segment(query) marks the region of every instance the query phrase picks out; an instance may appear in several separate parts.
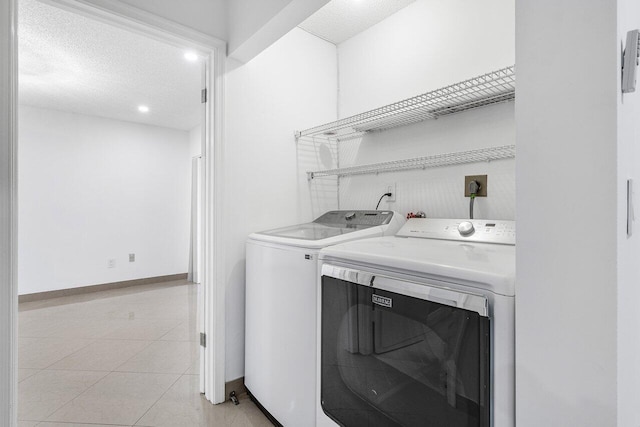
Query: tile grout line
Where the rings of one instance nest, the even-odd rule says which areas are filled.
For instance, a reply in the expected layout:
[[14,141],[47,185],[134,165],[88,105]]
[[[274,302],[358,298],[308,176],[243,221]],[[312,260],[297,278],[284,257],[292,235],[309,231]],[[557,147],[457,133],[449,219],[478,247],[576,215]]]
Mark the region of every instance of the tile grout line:
[[[121,372],[117,369],[129,361],[148,348],[156,341],[149,341],[147,345],[145,346],[133,355],[117,366],[110,372]],[[149,340],[139,340],[142,341],[147,341]]]
[[[108,373],[99,378],[92,384],[83,391],[76,396],[65,402],[61,406],[56,409],[52,411],[44,417],[44,420],[35,421],[37,422],[36,426],[41,423],[48,422],[46,418],[48,418],[61,409],[83,394],[88,390],[94,386],[108,375]],[[93,372],[102,373],[105,371],[71,371],[74,372]],[[46,371],[43,369],[41,372]]]
[[[82,392],[68,402],[64,404],[47,416],[48,419],[50,417],[74,401],[78,398],[85,394],[90,390],[95,387],[98,383],[106,378],[114,372],[107,372],[106,374],[97,381]],[[45,422],[58,423],[58,421],[49,421],[45,420],[41,422]],[[74,422],[70,424],[74,424],[76,422]],[[105,425],[110,425],[108,424],[102,424]],[[114,425],[118,425],[116,424],[111,424]]]
[[117,370],[122,366],[128,362],[140,353],[155,343],[165,343],[169,342],[176,343],[194,343],[197,341],[173,341],[155,340],[151,342],[151,343],[138,353],[130,358],[128,360],[121,364],[112,372],[125,373],[159,374],[176,375],[182,376],[186,375],[186,372],[191,369],[193,362],[190,362],[189,366],[182,372],[160,372],[146,371],[142,372],[138,371],[123,371]]
[[[92,426],[92,425],[99,426],[107,426],[124,427],[128,427],[121,424],[99,423],[82,423],[83,425]],[[33,427],[36,427],[44,423],[66,424],[67,425],[78,425],[78,423],[72,422],[62,422],[58,421],[54,422],[46,421],[36,421],[37,424]],[[130,426],[133,427],[135,426]]]
[[18,380],[18,384],[36,375],[41,371],[44,369],[25,368],[19,368],[18,366],[18,370],[33,370],[37,371],[19,381]]
[[136,426],[138,422],[140,422],[143,417],[155,406],[182,377],[182,375],[178,375],[178,378],[166,389],[164,393],[162,393],[160,397],[152,404],[149,407],[136,421],[132,426]]
[[[90,345],[96,341],[94,340],[88,339],[90,342],[84,346],[73,352],[59,359],[47,366],[43,368],[42,369],[42,370],[46,370],[57,363],[66,358],[73,355],[86,348]],[[77,338],[69,338],[72,339],[79,339]],[[83,338],[78,338],[81,339]]]
[[[88,387],[82,392],[67,402],[66,402],[58,408],[45,417],[48,418],[78,398],[86,393],[91,389],[97,384],[108,376],[115,371],[101,371],[79,370],[58,370],[45,368],[41,371],[47,370],[54,371],[83,372],[98,372],[102,373],[106,372],[106,374],[99,378],[96,382],[92,384]],[[94,341],[81,349],[53,363],[49,367],[54,365],[67,357],[71,356],[74,354],[87,347],[98,340],[94,340]],[[41,422],[49,422],[45,420]]]
[[[71,369],[67,370],[59,369],[48,369],[46,368],[42,370],[58,371],[79,372],[95,372],[106,373],[104,375],[82,392],[52,412],[45,417],[48,418],[54,414],[86,393],[95,386],[101,381],[113,373],[133,373],[131,372],[122,372],[118,371],[116,366],[115,370],[103,371],[83,370]],[[128,359],[123,364],[150,346],[154,341],[149,341],[150,342],[137,353]],[[66,358],[66,357],[54,363],[55,364]],[[134,340],[137,341],[147,341],[149,340]],[[101,425],[110,425],[104,423]],[[76,353],[72,353],[71,355],[67,356],[68,357]],[[121,363],[118,367],[122,365]],[[44,422],[49,422],[45,420]],[[92,422],[88,424],[93,424]]]
[[[179,327],[186,322],[183,320],[177,325],[168,331],[155,341],[161,341],[163,337],[164,337]],[[171,341],[173,340],[168,340]]]

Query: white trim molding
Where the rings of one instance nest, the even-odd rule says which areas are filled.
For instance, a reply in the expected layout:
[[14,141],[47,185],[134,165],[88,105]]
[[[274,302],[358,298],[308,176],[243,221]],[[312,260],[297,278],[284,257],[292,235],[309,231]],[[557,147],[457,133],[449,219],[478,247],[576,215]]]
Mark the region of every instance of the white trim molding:
[[0,100],[0,426],[17,426],[17,348],[16,344],[17,330],[17,159],[17,37],[17,0],[5,0],[0,3],[0,90],[1,95]]
[[[224,251],[225,233],[224,227],[225,221],[223,208],[224,194],[223,179],[224,175],[223,124],[224,74],[225,68],[225,52],[217,51],[214,57],[209,59],[207,74],[208,88],[212,88],[215,95],[213,101],[207,103],[208,116],[214,118],[206,122],[206,139],[215,143],[207,145],[204,152],[205,209],[204,222],[204,283],[216,284],[204,288],[205,304],[211,309],[205,310],[205,330],[208,335],[206,341],[215,343],[214,348],[207,348],[205,360],[205,397],[215,403],[225,402],[225,369],[226,347],[219,343],[226,343],[225,332],[226,272]],[[209,387],[207,381],[211,378],[216,378],[213,387]]]
[[226,42],[202,33],[196,30],[129,5],[118,1],[108,0],[40,0],[41,2],[53,5],[62,9],[72,11],[115,26],[139,33],[163,42],[184,48],[186,42],[189,48],[204,51],[200,53],[207,53],[213,49],[219,50],[226,54]]

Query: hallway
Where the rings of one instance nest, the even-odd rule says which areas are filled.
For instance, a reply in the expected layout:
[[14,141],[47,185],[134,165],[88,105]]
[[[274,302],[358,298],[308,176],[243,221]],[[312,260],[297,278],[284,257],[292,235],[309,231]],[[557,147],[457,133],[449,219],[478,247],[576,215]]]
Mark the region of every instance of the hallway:
[[97,426],[228,426],[237,427],[268,426],[272,425],[248,398],[241,399],[240,405],[235,406],[229,402],[213,407],[199,393],[199,336],[197,330],[197,285],[184,281],[174,281],[24,303],[19,306],[19,394],[18,417],[20,427],[40,426],[44,427]]

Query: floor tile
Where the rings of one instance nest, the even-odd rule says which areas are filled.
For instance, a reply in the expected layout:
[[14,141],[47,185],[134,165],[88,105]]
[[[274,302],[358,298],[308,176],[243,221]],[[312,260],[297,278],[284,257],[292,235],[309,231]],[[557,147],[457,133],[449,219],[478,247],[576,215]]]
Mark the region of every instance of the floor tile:
[[136,319],[127,322],[124,326],[106,335],[101,338],[110,339],[148,340],[157,340],[171,330],[180,324],[181,320],[169,319],[150,320],[148,319]]
[[36,374],[40,370],[36,369],[20,369],[22,368],[18,369],[18,382],[21,382],[30,377]]
[[[142,306],[139,302],[133,301],[127,303],[129,304],[123,307],[128,313],[133,313],[135,319],[145,319],[149,320],[166,319],[174,319],[182,321],[190,318],[190,310],[188,306],[175,298],[171,298],[166,301],[161,300],[155,302],[155,304]],[[196,309],[194,306],[193,308],[194,312]]]
[[[198,426],[207,425],[206,421],[211,416],[213,416],[214,406],[198,393],[199,384],[199,380],[197,376],[187,375],[189,376],[182,376],[156,404],[138,421],[137,425],[152,426],[176,426],[180,425],[189,426]],[[224,416],[226,412],[226,408],[222,408],[216,411],[216,415]]]
[[46,421],[127,425],[133,425],[169,388],[179,377],[178,375],[137,373],[126,373],[114,372],[109,374],[81,395],[70,402],[49,417]]
[[107,424],[109,425],[103,424],[87,424],[67,423],[44,422],[36,425],[39,427],[130,427],[123,425]]
[[176,327],[160,338],[160,340],[171,341],[199,341],[199,332],[197,324],[195,321],[185,321]]
[[19,337],[48,337],[71,338],[99,338],[116,330],[121,328],[127,324],[126,319],[105,319],[95,318],[80,317],[76,318],[49,318],[45,321],[38,319],[31,319],[20,328]]
[[[19,427],[77,427],[130,426],[141,420],[158,425],[171,425],[170,419],[178,420],[174,426],[190,427],[191,419],[204,420],[202,426],[271,426],[269,422],[250,400],[244,399],[238,407],[228,403],[213,406],[199,395],[199,333],[197,329],[197,285],[185,285],[185,281],[147,285],[19,304],[20,337],[19,342],[19,366],[20,392],[26,394],[24,402],[32,408],[23,407],[27,417],[33,417],[55,403],[46,397],[53,394],[53,401],[63,401],[83,387],[81,379],[87,373],[104,376],[93,385],[80,392],[48,417],[46,422],[34,421],[30,418],[20,421]],[[43,381],[45,386],[33,386],[42,372],[58,377],[59,381]],[[50,393],[65,377],[71,383],[60,392]],[[120,372],[120,367],[144,372]],[[46,403],[36,405],[38,399]]]
[[45,337],[37,338],[23,338],[18,339],[19,364],[20,368],[27,369],[43,369],[74,353],[90,344],[93,341],[86,339],[64,338],[49,338]]
[[178,374],[183,374],[197,360],[199,353],[199,343],[191,342],[169,341],[156,341],[118,367],[116,371],[127,372],[173,373]]
[[243,412],[244,416],[236,420],[236,423],[231,425],[231,427],[239,427],[243,426],[252,427],[273,427],[273,425],[265,416],[255,404],[246,396],[244,398],[240,399],[240,403],[243,407]]
[[114,371],[119,366],[137,354],[150,345],[153,341],[127,340],[97,340],[80,350],[68,356],[56,363],[50,366],[49,369],[78,370],[103,371]]
[[26,420],[42,421],[58,409],[79,395],[106,375],[106,373],[95,372],[55,371],[43,370],[19,384],[18,389],[18,419]]
[[47,318],[41,315],[27,317],[19,314],[18,325],[18,337],[23,337],[27,336],[37,337],[48,336],[47,334],[50,329],[51,321],[57,321],[60,319]]
[[200,373],[200,356],[198,356],[194,362],[191,365],[184,373],[186,375],[199,375]]
[[199,382],[198,376],[183,375],[162,397],[135,425],[140,426],[166,427],[173,426],[260,426],[271,427],[272,425],[249,399],[243,399],[238,406],[228,402],[214,406],[204,398],[198,391]]

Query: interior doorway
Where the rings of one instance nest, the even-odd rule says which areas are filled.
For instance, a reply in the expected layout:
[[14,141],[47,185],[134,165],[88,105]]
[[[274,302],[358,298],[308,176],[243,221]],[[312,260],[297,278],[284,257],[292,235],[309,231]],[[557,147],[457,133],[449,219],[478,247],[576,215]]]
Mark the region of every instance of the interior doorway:
[[[197,189],[190,188],[192,159],[202,154],[205,115],[201,114],[201,91],[204,86],[201,55],[37,0],[19,0],[18,38],[19,42],[19,223],[18,288],[20,305],[18,343],[18,419],[24,421],[77,421],[131,424],[140,420],[156,392],[164,391],[177,374],[181,385],[204,391],[205,382],[198,381],[203,355],[199,343],[202,291],[182,276],[196,264],[188,261],[189,247],[198,255],[197,235],[189,233],[191,221],[196,229],[202,215],[189,199],[198,198]],[[136,410],[103,411],[117,399],[126,399]],[[147,402],[126,395],[128,388],[143,388]],[[118,394],[114,401],[104,389],[107,385]]]
[[[202,269],[203,285],[203,300],[207,310],[217,305],[224,307],[223,297],[225,293],[214,288],[218,282],[210,266],[218,264],[215,254],[219,244],[212,240],[219,226],[221,213],[219,206],[206,202],[213,199],[220,181],[215,179],[223,171],[212,168],[222,160],[215,155],[218,150],[214,141],[220,141],[221,131],[214,124],[220,122],[221,113],[218,107],[220,103],[222,59],[220,52],[224,52],[224,43],[197,33],[185,28],[144,15],[134,8],[122,8],[117,14],[72,0],[53,0],[48,3],[103,22],[107,22],[176,46],[193,49],[200,53],[205,68],[204,72],[209,101],[202,107],[207,121],[202,128],[204,190],[203,217],[209,219],[204,221],[203,234],[204,257],[207,261]],[[224,318],[224,312],[204,313],[204,332],[209,334],[209,347],[204,351],[203,366],[211,368],[204,371],[202,388],[208,399],[216,403],[224,401],[224,358],[219,356],[224,354],[224,334],[218,331],[224,330],[224,324],[219,320]],[[10,348],[16,348],[16,338],[11,331],[3,331],[3,336],[11,343]],[[15,388],[13,393],[2,397],[7,406],[16,401]],[[16,177],[14,173],[13,181],[9,181],[14,192],[17,188]],[[13,295],[17,295],[17,284],[13,282]],[[11,251],[15,259],[16,253],[15,240]],[[216,274],[223,275],[223,269],[217,269]],[[15,321],[17,313],[13,312],[12,317]],[[17,228],[14,221],[14,233]],[[10,9],[11,14],[17,12]]]
[[19,294],[24,296],[83,286],[126,281],[146,277],[161,277],[187,272],[189,246],[197,256],[197,246],[189,244],[189,223],[198,221],[202,215],[190,203],[197,195],[190,190],[191,159],[202,154],[202,137],[201,90],[204,86],[201,57],[196,53],[35,0],[19,0],[19,88],[20,142],[19,187],[20,197]]

